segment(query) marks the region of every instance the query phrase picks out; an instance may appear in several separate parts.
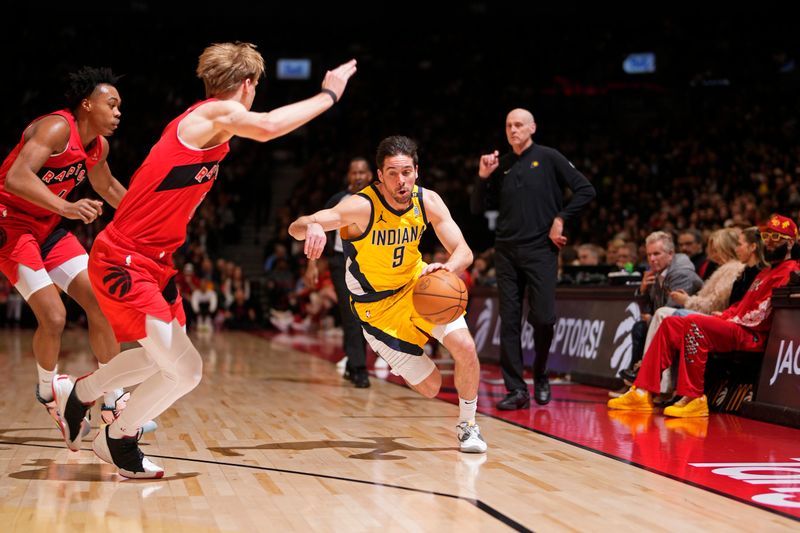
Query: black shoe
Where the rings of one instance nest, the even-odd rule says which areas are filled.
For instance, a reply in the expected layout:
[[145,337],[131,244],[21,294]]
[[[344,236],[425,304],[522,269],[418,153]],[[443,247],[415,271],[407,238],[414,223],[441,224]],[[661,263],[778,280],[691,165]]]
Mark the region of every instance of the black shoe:
[[61,419],[61,430],[68,448],[73,451],[80,450],[81,438],[88,433],[87,427],[89,423],[86,417],[87,413],[94,402],[83,404],[77,397],[74,383],[68,375],[61,374],[55,376],[53,380],[53,392],[57,410]]
[[545,405],[549,403],[551,399],[551,392],[548,378],[546,376],[534,379],[534,398],[537,404],[541,405]]
[[107,463],[114,464],[119,470],[120,475],[129,478],[146,479],[161,478],[164,474],[164,470],[150,461],[141,451],[138,445],[139,435],[114,439],[109,436],[109,426],[102,427],[93,442],[93,450],[98,457]]
[[637,377],[641,362],[637,362],[636,364],[631,367],[624,369],[619,372],[619,375],[626,383],[628,386],[632,386]]
[[497,410],[514,410],[528,408],[530,405],[530,397],[526,389],[518,389],[508,393],[503,400],[499,401],[496,405]]
[[369,378],[366,369],[357,369],[350,373],[350,380],[356,388],[370,388],[370,383]]

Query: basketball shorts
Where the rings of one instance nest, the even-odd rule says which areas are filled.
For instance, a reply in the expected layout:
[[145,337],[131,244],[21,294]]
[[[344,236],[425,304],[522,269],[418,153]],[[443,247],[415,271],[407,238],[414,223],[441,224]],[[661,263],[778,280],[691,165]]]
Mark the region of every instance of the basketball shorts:
[[[447,325],[436,325],[422,318],[416,311],[413,305],[413,288],[419,275],[417,275],[397,293],[377,302],[351,302],[354,314],[360,322],[366,338],[373,350],[384,358],[388,360],[399,354],[422,355],[424,346],[431,337],[443,342],[444,337],[452,331],[467,327],[463,316]],[[418,269],[419,273],[425,265]]]
[[160,258],[157,254],[148,254],[146,247],[128,240],[109,226],[97,236],[90,253],[88,270],[91,283],[99,304],[110,324],[119,342],[131,342],[146,338],[145,321],[148,315],[168,323],[175,319],[184,327],[186,319],[182,304],[174,279],[177,272],[173,267],[171,254]]
[[0,222],[0,270],[17,289],[26,301],[37,291],[53,283],[66,292],[73,279],[81,272],[87,268],[88,257],[86,251],[75,236],[62,227],[57,227],[44,236],[37,235],[37,230],[22,222],[2,218]]

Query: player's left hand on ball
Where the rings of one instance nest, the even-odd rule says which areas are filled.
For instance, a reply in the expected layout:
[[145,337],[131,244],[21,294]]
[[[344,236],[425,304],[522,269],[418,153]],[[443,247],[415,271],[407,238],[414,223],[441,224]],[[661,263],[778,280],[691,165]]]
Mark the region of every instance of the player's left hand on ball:
[[424,268],[420,275],[422,276],[427,275],[438,270],[443,270],[452,271],[447,265],[440,263],[431,263]]

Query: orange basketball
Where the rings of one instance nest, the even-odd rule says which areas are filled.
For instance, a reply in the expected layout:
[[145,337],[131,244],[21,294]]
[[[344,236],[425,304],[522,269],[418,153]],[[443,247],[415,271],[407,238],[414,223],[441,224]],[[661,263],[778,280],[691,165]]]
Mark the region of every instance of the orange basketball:
[[437,270],[430,274],[420,277],[415,284],[413,291],[413,304],[418,314],[430,322],[439,325],[450,323],[458,318],[464,313],[468,299],[468,294],[464,282],[454,273],[444,270]]

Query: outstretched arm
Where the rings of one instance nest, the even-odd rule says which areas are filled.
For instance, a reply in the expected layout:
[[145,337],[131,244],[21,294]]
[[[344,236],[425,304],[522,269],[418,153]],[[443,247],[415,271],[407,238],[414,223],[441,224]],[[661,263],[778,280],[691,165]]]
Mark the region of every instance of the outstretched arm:
[[[356,61],[352,60],[326,73],[320,93],[310,98],[266,112],[253,112],[237,101],[225,100],[204,104],[183,119],[179,127],[179,134],[183,140],[192,146],[203,147],[212,139],[216,138],[224,132],[231,136],[239,136],[263,142],[282,136],[300,127],[329,109],[343,94],[349,79],[356,71]],[[250,80],[245,80],[245,84],[251,84]]]
[[446,263],[431,263],[423,270],[422,276],[437,270],[444,269],[456,273],[464,271],[473,261],[473,253],[466,242],[460,229],[453,219],[446,205],[438,194],[426,189],[423,198],[425,210],[438,238],[450,254],[449,258]]
[[291,236],[298,240],[305,240],[304,252],[309,259],[318,259],[321,255],[326,242],[326,236],[325,232],[352,225],[356,227],[359,231],[363,231],[368,225],[371,208],[370,202],[364,198],[356,195],[349,197],[332,208],[318,211],[311,215],[301,216],[291,224],[288,231]]

